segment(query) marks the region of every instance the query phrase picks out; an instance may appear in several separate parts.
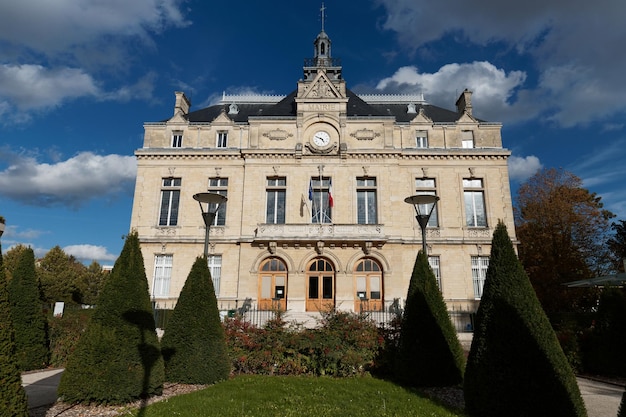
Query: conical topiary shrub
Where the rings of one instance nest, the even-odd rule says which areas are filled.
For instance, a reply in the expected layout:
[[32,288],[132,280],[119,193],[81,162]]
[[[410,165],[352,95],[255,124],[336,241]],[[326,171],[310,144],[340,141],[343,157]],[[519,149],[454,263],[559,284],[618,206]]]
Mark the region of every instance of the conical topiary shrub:
[[16,356],[19,369],[23,371],[45,368],[48,364],[49,358],[49,346],[47,331],[47,323],[42,308],[38,281],[36,275],[34,252],[32,248],[25,248],[20,254],[9,285],[9,296],[11,316],[15,333]]
[[626,417],[626,391],[624,391],[622,395],[621,401],[619,406],[618,411],[617,417]]
[[15,353],[14,331],[10,314],[7,284],[2,262],[1,246],[0,249],[0,408],[2,415],[22,417],[29,417],[26,395],[21,380],[21,376],[17,364]]
[[500,222],[495,230],[492,242],[491,255],[480,305],[476,317],[476,325],[465,374],[464,388],[466,412],[471,417],[491,417],[542,416],[579,417],[586,416],[586,410],[573,372],[561,348],[554,332],[516,255],[504,224]]
[[463,351],[448,313],[447,308],[437,284],[436,279],[429,265],[427,255],[420,251],[416,259],[408,291],[406,304],[402,320],[399,347],[399,353],[396,363],[396,376],[401,383],[414,386],[447,386],[461,383],[463,379],[464,361]]
[[137,234],[132,232],[127,238],[123,249],[103,289],[90,322],[85,332],[81,337],[74,352],[69,358],[59,386],[58,393],[65,402],[87,402],[119,404],[161,393],[164,377],[164,369],[155,327],[142,255]]
[[162,341],[162,349],[165,360],[166,381],[194,384],[209,384],[228,378],[230,371],[230,364],[225,339],[225,332],[220,319],[215,293],[206,259],[198,257],[194,263],[181,292],[177,303],[167,325]]

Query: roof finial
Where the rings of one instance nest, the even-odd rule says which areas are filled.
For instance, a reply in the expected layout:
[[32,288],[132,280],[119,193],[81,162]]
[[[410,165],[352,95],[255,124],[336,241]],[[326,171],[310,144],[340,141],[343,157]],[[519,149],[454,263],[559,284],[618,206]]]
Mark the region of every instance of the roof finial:
[[321,15],[321,31],[324,32],[325,22],[325,11],[326,9],[323,2],[322,1],[322,5],[320,9]]

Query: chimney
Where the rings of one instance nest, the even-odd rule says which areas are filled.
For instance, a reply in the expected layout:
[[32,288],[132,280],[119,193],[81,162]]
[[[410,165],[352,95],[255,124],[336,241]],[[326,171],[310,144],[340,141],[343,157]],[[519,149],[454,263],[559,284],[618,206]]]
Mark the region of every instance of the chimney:
[[190,102],[183,92],[175,92],[176,100],[175,102],[174,115],[176,115],[181,112],[183,116],[188,114],[191,103]]
[[460,96],[456,102],[457,112],[460,114],[466,113],[471,116],[472,114],[472,109],[471,98],[472,92],[466,88]]

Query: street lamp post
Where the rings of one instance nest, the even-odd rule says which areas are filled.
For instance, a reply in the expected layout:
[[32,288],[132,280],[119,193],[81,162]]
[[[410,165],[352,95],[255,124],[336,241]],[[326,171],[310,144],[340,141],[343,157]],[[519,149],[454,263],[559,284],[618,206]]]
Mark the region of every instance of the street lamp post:
[[[206,193],[198,193],[193,196],[194,200],[198,201],[205,226],[204,255],[205,259],[208,259],[208,254],[209,232],[211,224],[214,222],[220,205],[228,199],[220,194],[204,192]],[[206,204],[206,211],[203,205],[203,203]],[[212,205],[214,205],[214,209],[212,210]]]
[[405,202],[414,206],[416,213],[416,219],[421,228],[422,238],[422,250],[427,256],[426,233],[426,227],[433,211],[439,198],[438,196],[427,194],[418,194],[405,198]]

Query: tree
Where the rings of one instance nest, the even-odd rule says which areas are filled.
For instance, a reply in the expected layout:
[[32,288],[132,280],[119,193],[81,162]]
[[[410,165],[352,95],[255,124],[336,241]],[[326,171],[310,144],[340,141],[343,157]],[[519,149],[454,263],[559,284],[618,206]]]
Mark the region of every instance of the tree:
[[97,262],[93,261],[81,276],[81,282],[82,280],[81,288],[83,288],[82,300],[84,304],[95,305],[102,290],[108,274],[104,271],[101,265]]
[[81,277],[85,272],[86,268],[72,256],[66,254],[59,246],[55,246],[40,260],[38,271],[42,287],[43,299],[50,304],[59,301],[78,304],[82,303],[84,289],[81,281]]
[[406,304],[402,321],[399,346],[399,353],[396,365],[396,375],[401,382],[408,385],[421,386],[442,386],[459,384],[463,381],[464,359],[463,351],[460,344],[454,327],[447,312],[447,308],[437,284],[436,279],[429,265],[427,255],[420,250],[416,259],[408,291]]
[[9,284],[9,294],[11,317],[14,327],[18,366],[22,371],[45,368],[48,364],[49,352],[46,320],[42,310],[42,304],[39,297],[40,291],[38,281],[36,277],[34,252],[30,247],[21,252],[11,280]]
[[618,223],[614,222],[611,226],[615,234],[608,240],[608,245],[614,257],[614,267],[617,272],[625,272],[626,252],[626,221],[620,220]]
[[515,253],[505,225],[500,221],[493,235],[491,254],[481,301],[476,316],[476,325],[465,374],[464,389],[466,412],[472,417],[521,416],[546,416],[577,417],[586,416],[586,410],[573,372],[560,346],[556,336]]
[[18,244],[7,251],[3,258],[3,260],[7,281],[11,281],[13,274],[13,272],[17,266],[19,260],[22,253],[29,248],[23,244]]
[[626,417],[626,391],[624,391],[622,395],[621,401],[619,407],[617,417]]
[[521,261],[542,304],[548,314],[565,311],[584,311],[594,306],[598,295],[587,289],[571,289],[561,285],[567,282],[591,278],[599,274],[605,274],[610,268],[610,258],[606,243],[610,226],[609,221],[615,215],[604,209],[600,197],[582,187],[582,180],[571,173],[560,169],[544,169],[533,176],[519,188],[515,210],[517,234],[520,242],[519,251]]
[[3,267],[1,245],[0,247],[0,382],[0,410],[3,410],[3,415],[19,416],[28,417],[28,413],[27,398],[21,380],[21,376],[18,368],[15,347],[14,330],[10,312],[7,283]]
[[228,378],[230,371],[230,360],[228,356],[224,330],[220,318],[215,294],[206,258],[198,257],[192,267],[167,326],[162,341],[162,348],[165,359],[166,380],[170,382],[197,384],[211,384]]
[[160,353],[151,306],[146,275],[137,232],[128,235],[123,249],[107,281],[93,313],[92,319],[69,360],[60,382],[58,392],[65,402],[87,402],[119,404],[162,393],[164,375],[163,360]]

